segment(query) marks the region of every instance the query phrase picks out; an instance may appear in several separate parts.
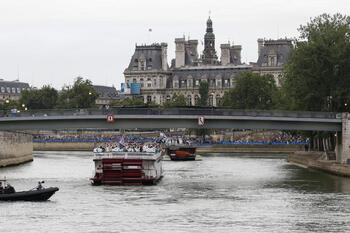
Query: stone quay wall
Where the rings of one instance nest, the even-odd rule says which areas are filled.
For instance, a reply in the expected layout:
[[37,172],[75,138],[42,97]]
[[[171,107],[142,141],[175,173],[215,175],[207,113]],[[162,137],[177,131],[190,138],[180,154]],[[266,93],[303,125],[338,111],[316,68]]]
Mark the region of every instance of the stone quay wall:
[[34,151],[93,151],[95,145],[104,145],[104,143],[97,143],[97,144],[93,142],[35,142],[34,141],[33,146]]
[[287,161],[295,164],[314,169],[319,170],[336,175],[350,177],[350,165],[338,162],[334,160],[327,160],[328,155],[324,152],[304,152],[298,151],[300,152],[296,152],[288,157]]
[[19,132],[14,132],[0,131],[0,167],[12,165],[16,165],[27,162],[33,160],[33,148],[32,135]]

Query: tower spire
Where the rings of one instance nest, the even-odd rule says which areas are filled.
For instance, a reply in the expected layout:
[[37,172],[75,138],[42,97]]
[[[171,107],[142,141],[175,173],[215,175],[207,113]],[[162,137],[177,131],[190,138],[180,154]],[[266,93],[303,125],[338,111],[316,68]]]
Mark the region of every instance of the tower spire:
[[212,20],[211,19],[209,14],[209,17],[207,21],[207,24],[206,33],[204,37],[204,48],[203,55],[202,59],[204,64],[217,64],[218,62],[216,53],[215,48],[215,36],[213,32]]

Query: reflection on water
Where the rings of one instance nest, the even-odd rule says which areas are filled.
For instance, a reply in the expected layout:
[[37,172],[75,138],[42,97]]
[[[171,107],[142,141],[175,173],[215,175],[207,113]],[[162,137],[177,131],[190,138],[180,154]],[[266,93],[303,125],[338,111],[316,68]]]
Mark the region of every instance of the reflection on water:
[[309,232],[350,232],[350,179],[327,174],[286,163],[284,155],[252,154],[206,154],[201,161],[176,162],[172,161],[164,161],[165,178],[156,186],[121,187],[117,186],[91,186],[88,179],[92,174],[93,164],[90,152],[36,152],[35,161],[19,166],[0,169],[0,177],[6,176],[17,189],[28,189],[34,187],[38,180],[45,180],[47,186],[57,186],[61,189],[47,202],[28,202],[0,203],[0,232]]

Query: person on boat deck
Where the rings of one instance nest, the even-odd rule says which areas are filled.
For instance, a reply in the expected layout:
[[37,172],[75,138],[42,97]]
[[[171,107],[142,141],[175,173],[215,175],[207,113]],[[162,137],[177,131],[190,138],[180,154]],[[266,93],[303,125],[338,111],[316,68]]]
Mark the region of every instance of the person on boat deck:
[[13,187],[9,184],[8,183],[4,190],[4,193],[7,194],[15,193],[15,191],[14,187]]
[[40,181],[38,183],[37,190],[41,190],[43,187]]

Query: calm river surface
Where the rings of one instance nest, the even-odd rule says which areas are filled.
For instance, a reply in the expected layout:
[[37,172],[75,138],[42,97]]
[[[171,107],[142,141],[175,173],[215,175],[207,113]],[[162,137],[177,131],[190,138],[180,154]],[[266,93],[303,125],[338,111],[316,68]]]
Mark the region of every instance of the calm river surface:
[[91,186],[88,179],[92,174],[93,167],[92,154],[87,152],[35,152],[34,162],[14,167],[0,169],[0,177],[6,176],[17,190],[33,188],[39,180],[45,180],[45,186],[57,186],[61,189],[47,202],[0,202],[0,232],[133,232],[350,232],[350,179],[338,177],[299,167],[286,163],[284,155],[250,154],[208,154],[203,156],[201,161],[180,162],[164,161],[165,176],[157,186],[122,187],[116,186]]

